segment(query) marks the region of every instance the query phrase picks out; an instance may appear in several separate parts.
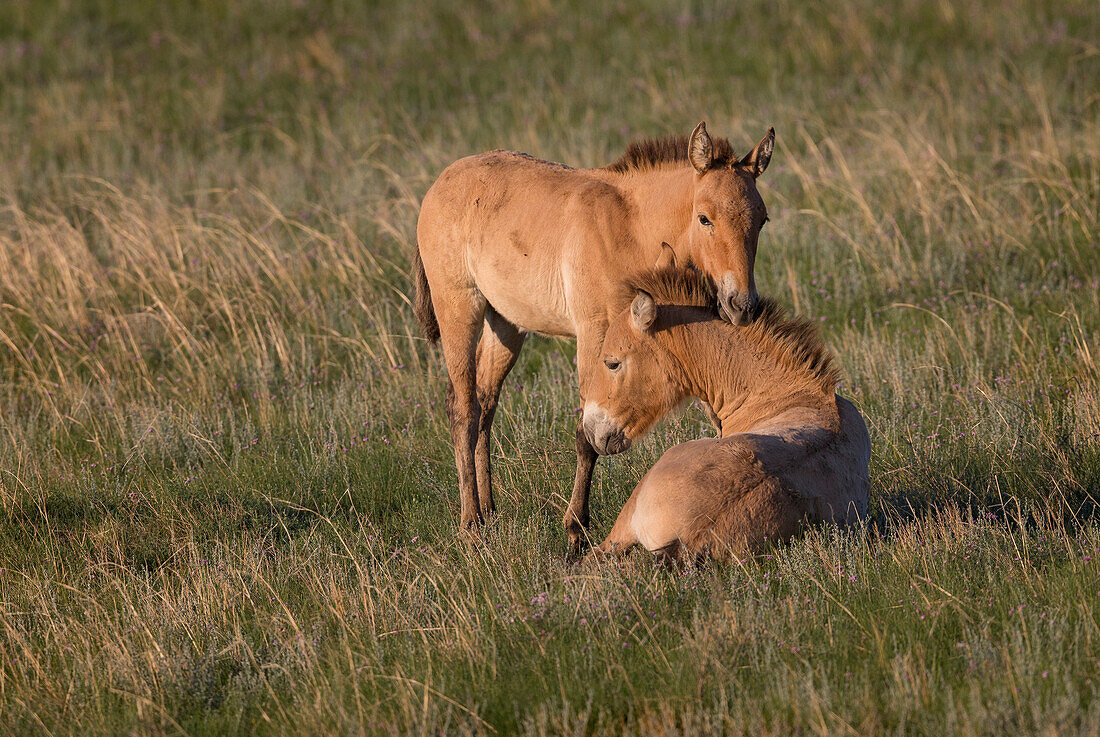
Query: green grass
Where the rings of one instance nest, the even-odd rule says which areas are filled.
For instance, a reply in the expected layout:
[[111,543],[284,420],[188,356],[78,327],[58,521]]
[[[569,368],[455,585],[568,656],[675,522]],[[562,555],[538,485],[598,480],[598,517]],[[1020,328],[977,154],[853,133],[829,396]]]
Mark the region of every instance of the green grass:
[[[1088,734],[1100,731],[1100,519],[1100,95],[1100,14],[1091,3],[831,3],[623,3],[603,9],[542,3],[126,3],[104,0],[0,4],[0,734],[846,734]],[[689,132],[699,119],[746,151],[773,124],[778,148],[761,185],[771,218],[756,265],[760,290],[819,320],[872,431],[872,525],[857,535],[816,529],[765,559],[673,573],[637,554],[619,568],[570,566],[560,520],[572,477],[576,396],[571,343],[532,338],[505,388],[493,443],[500,515],[476,542],[456,537],[456,479],[444,413],[442,356],[422,340],[411,314],[409,267],[420,198],[444,165],[465,154],[506,147],[581,166],[608,163],[636,136]],[[625,455],[601,461],[594,484],[594,534],[604,534],[635,483],[665,448],[708,431],[693,407]]]

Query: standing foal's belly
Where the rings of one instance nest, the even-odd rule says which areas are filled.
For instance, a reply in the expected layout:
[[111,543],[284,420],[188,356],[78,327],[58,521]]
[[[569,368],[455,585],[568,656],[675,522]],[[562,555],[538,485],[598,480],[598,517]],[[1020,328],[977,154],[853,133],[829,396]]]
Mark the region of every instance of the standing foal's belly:
[[532,253],[524,253],[516,249],[487,247],[470,253],[470,267],[478,288],[495,311],[521,330],[559,337],[574,337],[576,332],[565,294],[564,276],[558,258]]

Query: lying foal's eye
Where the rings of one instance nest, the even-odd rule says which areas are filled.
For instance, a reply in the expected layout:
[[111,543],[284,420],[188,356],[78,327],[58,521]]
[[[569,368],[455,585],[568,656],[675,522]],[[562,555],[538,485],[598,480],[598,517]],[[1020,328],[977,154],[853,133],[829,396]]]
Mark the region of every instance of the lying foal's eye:
[[705,226],[711,226],[712,224],[708,217],[702,214],[699,214],[698,219],[700,223]]
[[605,365],[609,370],[614,371],[618,370],[621,366],[621,362],[616,359],[609,358],[604,361]]

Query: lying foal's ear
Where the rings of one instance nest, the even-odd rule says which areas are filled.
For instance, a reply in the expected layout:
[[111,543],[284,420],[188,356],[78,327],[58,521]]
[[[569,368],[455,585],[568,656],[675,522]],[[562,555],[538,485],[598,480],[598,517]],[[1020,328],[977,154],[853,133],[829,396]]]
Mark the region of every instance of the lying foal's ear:
[[640,332],[646,332],[651,328],[655,321],[657,312],[655,303],[651,295],[643,291],[639,291],[632,303],[631,308],[631,318],[633,326]]
[[774,143],[775,137],[774,128],[770,128],[768,132],[761,140],[751,152],[738,162],[739,165],[747,167],[754,178],[758,178],[762,174],[769,164],[774,148]]
[[676,265],[676,259],[674,249],[666,242],[662,242],[660,255],[657,260],[655,267],[657,269],[674,268]]

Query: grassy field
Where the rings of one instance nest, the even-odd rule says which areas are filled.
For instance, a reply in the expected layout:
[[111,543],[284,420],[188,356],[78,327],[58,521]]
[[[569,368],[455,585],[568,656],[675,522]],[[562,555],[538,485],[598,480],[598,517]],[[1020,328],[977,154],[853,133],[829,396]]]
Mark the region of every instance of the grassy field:
[[[646,735],[745,734],[1059,735],[1100,733],[1100,11],[1094,3],[871,2],[617,3],[419,3],[62,0],[0,4],[0,735],[404,734]],[[410,264],[419,200],[444,165],[465,154],[505,147],[576,165],[604,165],[637,136],[689,131],[701,119],[746,150],[773,124],[779,139],[761,190],[771,212],[756,267],[760,290],[817,319],[872,430],[872,523],[866,532],[815,531],[759,561],[671,573],[638,554],[619,567],[570,566],[560,519],[572,481],[576,398],[570,342],[531,339],[505,389],[494,435],[499,515],[477,542],[456,538],[457,484],[444,413],[442,356],[419,336],[410,305]],[[600,462],[594,486],[594,534],[604,533],[636,481],[666,447],[709,431],[701,411],[692,407],[627,454]]]

